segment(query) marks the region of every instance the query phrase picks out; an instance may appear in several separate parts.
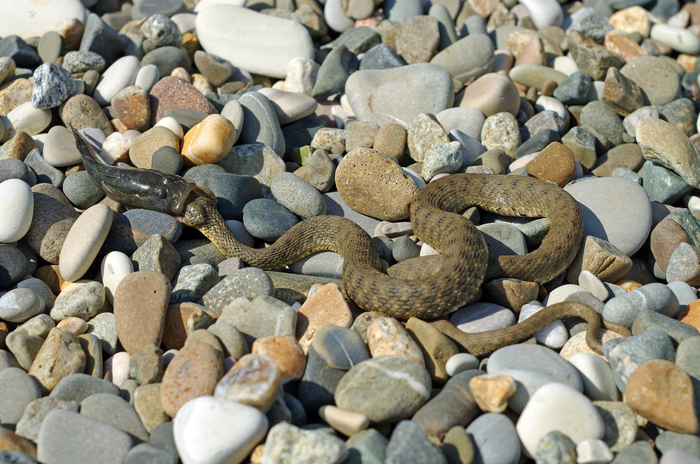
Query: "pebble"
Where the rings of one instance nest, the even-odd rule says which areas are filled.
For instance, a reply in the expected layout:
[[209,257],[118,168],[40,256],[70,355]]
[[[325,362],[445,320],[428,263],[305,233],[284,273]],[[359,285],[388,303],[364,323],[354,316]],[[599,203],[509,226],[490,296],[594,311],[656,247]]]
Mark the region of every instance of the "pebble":
[[603,316],[605,319],[625,326],[631,328],[633,322],[641,310],[654,311],[667,316],[672,317],[677,314],[679,306],[678,299],[670,288],[665,285],[658,283],[650,283],[638,289],[613,298],[607,302],[603,311]]
[[675,99],[680,89],[680,78],[671,65],[660,57],[648,56],[643,56],[633,60],[622,67],[620,71],[624,76],[633,81],[643,89],[646,94],[651,105],[664,105]]
[[72,374],[84,372],[86,357],[76,336],[67,330],[56,328],[52,328],[33,361],[29,370],[29,374],[37,379],[43,393],[51,392],[62,379]]
[[504,414],[487,413],[479,417],[468,425],[469,426],[465,429],[474,442],[481,459],[485,462],[489,462],[509,464],[516,464],[520,458],[521,450],[520,441],[514,425]]
[[264,414],[252,407],[212,396],[201,396],[185,403],[173,420],[173,437],[179,455],[184,462],[200,463],[211,462],[215,459],[226,459],[232,462],[242,462],[265,436],[268,428],[268,421]]
[[15,242],[25,236],[30,228],[33,216],[34,200],[30,186],[25,182],[19,179],[8,179],[0,183],[0,216],[4,217],[0,225],[0,243],[10,243]]
[[[353,113],[362,121],[375,121],[382,125],[389,122],[393,122],[405,127],[420,113],[436,114],[452,106],[452,76],[441,66],[425,63],[420,63],[399,68],[357,71],[346,80],[345,91]],[[406,100],[388,99],[384,97],[394,94],[413,94],[420,98]],[[428,87],[424,86],[428,82],[432,84]]]
[[321,430],[305,430],[286,423],[280,423],[271,428],[268,434],[264,452],[262,462],[273,462],[277,460],[284,462],[294,462],[294,458],[307,460],[311,462],[342,462],[348,455],[348,450],[346,444],[338,438]]
[[[200,11],[195,21],[197,34],[200,44],[207,52],[218,56],[227,60],[237,67],[243,68],[252,73],[265,75],[282,79],[286,76],[288,62],[294,58],[313,58],[313,46],[308,31],[301,25],[295,22],[260,14],[254,11],[233,5],[213,5]],[[249,39],[261,33],[267,34],[269,41],[259,43]],[[274,43],[284,43],[284,47],[269,47]],[[266,56],[265,60],[259,60],[259,56]]]
[[68,281],[74,281],[83,276],[97,255],[109,232],[112,221],[112,213],[109,207],[103,204],[99,204],[90,207],[76,220],[65,238],[59,259],[59,269],[62,277]]
[[22,323],[39,314],[43,313],[45,304],[36,292],[28,288],[17,288],[6,293],[0,297],[0,318],[9,322]]
[[272,149],[261,143],[254,143],[235,146],[231,149],[226,157],[217,164],[222,167],[227,171],[234,174],[254,176],[262,184],[267,188],[275,176],[282,172],[286,172],[286,167],[281,157]]
[[[335,394],[336,405],[343,409],[367,415],[371,421],[379,424],[396,422],[411,416],[428,400],[431,383],[429,375],[421,365],[415,361],[399,356],[386,356],[363,362],[350,369],[346,375],[342,377],[337,387]],[[363,393],[366,382],[371,383],[376,394],[370,401]]]

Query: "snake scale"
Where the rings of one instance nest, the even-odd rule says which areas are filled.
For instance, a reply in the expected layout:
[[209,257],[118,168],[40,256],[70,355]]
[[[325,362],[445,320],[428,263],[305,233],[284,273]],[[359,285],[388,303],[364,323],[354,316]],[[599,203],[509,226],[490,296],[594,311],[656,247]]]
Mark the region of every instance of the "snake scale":
[[[410,218],[416,236],[442,253],[435,272],[418,274],[419,278],[403,279],[400,269],[391,276],[381,272],[381,261],[376,246],[370,236],[355,223],[340,216],[325,215],[309,218],[297,224],[270,246],[260,249],[247,247],[237,240],[216,208],[215,200],[201,189],[177,176],[167,175],[151,170],[112,167],[99,163],[93,150],[75,130],[76,145],[82,156],[87,170],[108,196],[128,206],[184,214],[183,224],[196,228],[214,243],[226,257],[237,257],[252,266],[267,270],[279,269],[318,251],[335,251],[344,259],[342,279],[344,291],[360,308],[385,314],[403,320],[413,317],[433,319],[449,314],[476,297],[485,278],[508,277],[545,284],[567,269],[577,254],[582,238],[582,214],[576,201],[558,186],[531,177],[478,174],[454,174],[430,183],[417,194],[410,206]],[[552,226],[538,249],[523,256],[502,256],[490,259],[482,235],[470,221],[458,214],[472,205],[487,211],[510,216],[549,217]],[[433,326],[474,354],[484,354],[529,337],[548,323],[565,316],[582,316],[589,324],[588,342],[594,351],[600,351],[600,343],[596,340],[600,323],[598,314],[586,305],[566,302],[551,306],[522,323],[507,329],[480,334],[465,334],[445,320],[433,321]],[[614,330],[625,334],[626,329],[611,325]],[[432,258],[427,269],[435,268],[436,259]]]

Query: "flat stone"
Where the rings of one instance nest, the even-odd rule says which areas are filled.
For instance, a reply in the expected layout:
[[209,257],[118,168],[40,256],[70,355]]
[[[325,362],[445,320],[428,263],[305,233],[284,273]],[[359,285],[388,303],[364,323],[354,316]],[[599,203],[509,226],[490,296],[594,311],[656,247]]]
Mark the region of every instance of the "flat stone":
[[105,204],[93,206],[84,212],[74,223],[65,239],[59,260],[59,267],[62,277],[69,281],[74,281],[80,278],[87,270],[96,256],[105,240],[110,229],[112,218],[112,212]]
[[643,89],[652,105],[663,105],[675,99],[680,88],[680,78],[671,65],[659,57],[649,56],[642,56],[624,65],[619,71],[628,78],[633,81]]
[[[351,108],[360,121],[373,120],[382,125],[389,122],[394,122],[405,127],[420,113],[436,114],[443,110],[452,106],[453,92],[451,75],[443,67],[426,63],[422,63],[394,69],[357,71],[348,78],[345,89]],[[389,97],[394,95],[406,93],[420,95],[420,98],[408,100],[396,100]],[[431,82],[431,86],[426,86],[426,82]]]
[[285,143],[280,124],[273,107],[267,97],[262,94],[255,92],[247,92],[240,98],[239,103],[243,110],[245,123],[238,138],[240,144],[250,144],[261,143],[273,149],[279,156],[283,156],[285,152]]
[[464,83],[471,79],[476,79],[491,71],[494,63],[494,45],[490,38],[484,34],[471,34],[454,43],[445,49],[441,51],[430,60],[430,63],[442,66],[448,70],[454,78]]
[[155,125],[158,121],[164,117],[166,112],[170,110],[192,110],[202,112],[208,114],[212,113],[211,105],[205,96],[190,84],[182,79],[172,76],[166,76],[161,79],[154,85],[149,94],[149,98],[151,110],[151,126]]
[[137,271],[126,276],[120,283],[114,296],[114,314],[117,331],[122,346],[131,354],[138,352],[143,348],[151,344],[160,345],[163,334],[166,311],[170,297],[171,286],[169,281],[161,272],[147,271]]
[[[289,61],[295,57],[313,58],[313,45],[309,34],[305,27],[295,22],[260,14],[254,11],[233,5],[216,5],[201,10],[196,19],[197,36],[202,46],[207,52],[228,60],[235,66],[245,69],[249,72],[279,78],[285,78]],[[271,38],[273,42],[259,42],[255,38],[262,31],[269,35],[273,31]],[[263,63],[259,60],[259,56],[267,56]],[[267,44],[278,44],[271,48]],[[279,37],[280,41],[273,38]]]
[[67,330],[54,328],[50,332],[33,362],[29,370],[29,374],[37,379],[41,385],[43,391],[52,391],[62,379],[72,374],[83,372],[85,368],[86,358],[76,336]]

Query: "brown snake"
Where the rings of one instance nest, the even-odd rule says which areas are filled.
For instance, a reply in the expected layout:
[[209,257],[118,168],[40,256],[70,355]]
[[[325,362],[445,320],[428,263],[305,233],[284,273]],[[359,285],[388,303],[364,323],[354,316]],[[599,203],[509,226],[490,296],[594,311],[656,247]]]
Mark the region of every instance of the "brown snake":
[[[530,177],[475,174],[455,174],[429,184],[411,202],[411,220],[416,236],[442,253],[437,272],[418,273],[419,277],[408,280],[382,273],[379,255],[371,238],[357,224],[337,216],[316,216],[297,224],[268,248],[255,249],[244,246],[233,236],[211,201],[202,196],[186,205],[184,224],[195,227],[216,244],[226,256],[237,256],[252,266],[273,270],[292,263],[316,251],[335,251],[344,258],[343,285],[345,293],[363,309],[380,312],[403,320],[413,317],[432,319],[451,313],[474,298],[485,278],[509,277],[540,283],[546,283],[567,269],[575,257],[582,239],[582,214],[576,201],[567,193],[555,185]],[[600,325],[599,315],[591,308],[579,303],[563,302],[544,309],[522,323],[503,330],[473,334],[464,333],[445,320],[434,321],[432,325],[475,355],[483,355],[503,346],[522,341],[553,321],[568,316],[583,317],[589,324],[587,340],[593,351],[600,352],[601,345],[597,338]],[[538,249],[524,256],[500,256],[490,260],[482,235],[470,221],[458,214],[471,205],[491,212],[514,216],[549,217],[552,226]],[[630,333],[623,327],[606,323],[608,327],[626,336]]]
[[[434,319],[447,315],[475,298],[484,279],[508,277],[545,284],[567,269],[577,254],[582,238],[582,214],[576,201],[558,186],[531,177],[476,174],[454,174],[430,183],[417,194],[409,208],[414,232],[419,238],[439,251],[442,255],[406,261],[394,267],[390,276],[381,272],[381,261],[375,244],[368,234],[355,223],[340,216],[327,215],[312,217],[294,226],[269,247],[260,249],[247,247],[237,240],[219,213],[211,196],[180,177],[145,169],[116,168],[99,163],[93,150],[75,130],[76,145],[82,156],[87,170],[108,196],[128,206],[174,213],[184,212],[184,224],[198,229],[228,257],[238,257],[250,265],[266,270],[280,269],[318,251],[336,251],[343,259],[343,290],[361,309],[378,312],[403,320],[411,318]],[[548,307],[521,323],[506,329],[473,334],[461,332],[446,320],[435,321],[432,325],[475,355],[486,354],[498,348],[524,340],[549,323],[566,316],[580,316],[589,323],[587,341],[594,351],[601,352],[597,339],[600,323],[598,314],[588,306],[578,303],[564,302]],[[470,206],[508,216],[548,217],[551,222],[550,230],[538,249],[524,256],[510,255],[490,259],[482,235],[470,221],[458,214]],[[608,324],[609,328],[625,335],[630,334],[624,327]]]

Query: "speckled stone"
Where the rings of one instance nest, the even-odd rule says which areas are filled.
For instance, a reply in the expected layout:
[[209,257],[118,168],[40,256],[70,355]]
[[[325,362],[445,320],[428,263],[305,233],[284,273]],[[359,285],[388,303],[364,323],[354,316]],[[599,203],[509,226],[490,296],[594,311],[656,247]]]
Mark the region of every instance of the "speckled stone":
[[44,392],[53,390],[63,378],[76,373],[81,373],[85,370],[86,357],[76,336],[67,330],[55,328],[49,332],[46,340],[37,354],[29,370],[29,374],[38,380]]
[[521,143],[521,136],[517,121],[514,116],[510,113],[501,112],[488,117],[485,121],[481,133],[481,143],[486,150],[498,148],[502,149],[508,156],[514,157],[517,149]]
[[269,187],[274,177],[280,173],[286,171],[286,167],[283,160],[275,151],[261,143],[255,143],[251,144],[237,145],[229,151],[228,155],[216,164],[234,174],[254,176],[264,186]]
[[156,234],[152,236],[142,245],[135,251],[131,258],[134,263],[134,267],[139,271],[154,271],[164,274],[169,281],[174,279],[180,267],[181,259],[177,251],[171,243],[161,235]]
[[68,286],[63,289],[56,299],[50,313],[52,319],[56,321],[60,321],[68,317],[79,317],[84,320],[87,321],[95,317],[104,304],[105,300],[105,291],[104,287],[101,283],[94,281],[87,281],[83,282],[77,282]]
[[106,135],[110,135],[114,130],[107,116],[102,110],[98,102],[89,96],[83,94],[79,94],[69,98],[64,104],[59,107],[59,112],[61,119],[66,126],[75,128],[77,130],[88,128],[98,128],[103,131]]
[[149,97],[151,108],[151,125],[153,125],[165,116],[165,112],[169,110],[178,109],[199,111],[207,114],[211,114],[211,106],[208,100],[195,88],[190,84],[179,78],[166,75],[166,77],[162,78],[151,90]]
[[439,447],[429,441],[428,439],[418,426],[414,422],[407,420],[402,420],[393,431],[386,449],[386,464],[397,464],[401,463],[412,464],[427,462],[438,464],[447,464],[447,460]]
[[120,283],[114,296],[114,318],[120,342],[127,352],[132,354],[151,344],[160,345],[163,334],[166,310],[169,302],[171,286],[169,281],[161,272],[147,271],[137,271],[126,276]]
[[[408,206],[418,189],[414,181],[395,163],[374,150],[366,148],[359,148],[344,157],[336,171],[336,185],[341,197],[353,210],[380,219],[393,221],[408,218]],[[383,179],[377,179],[374,174],[379,171],[386,173]],[[378,190],[382,193],[377,197]],[[386,177],[391,173],[391,178]]]
[[175,417],[179,409],[186,403],[195,398],[203,396],[212,396],[216,385],[223,375],[223,366],[221,354],[209,345],[200,343],[194,343],[182,348],[169,363],[165,371],[161,387],[161,401],[164,411],[171,417]]
[[74,93],[74,82],[70,73],[64,68],[53,63],[44,63],[35,70],[34,75],[34,86],[32,96],[32,105],[36,108],[44,109],[57,107],[68,99]]
[[164,213],[140,209],[132,209],[115,218],[113,222],[106,240],[104,248],[109,251],[119,251],[130,256],[154,234],[162,235],[172,242],[176,242],[182,232],[182,224],[171,216]]

